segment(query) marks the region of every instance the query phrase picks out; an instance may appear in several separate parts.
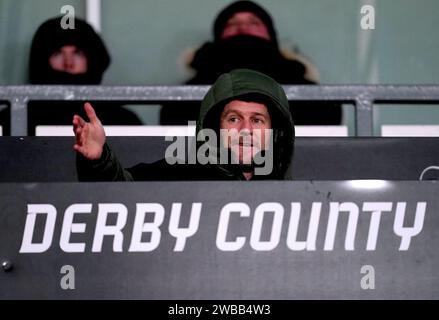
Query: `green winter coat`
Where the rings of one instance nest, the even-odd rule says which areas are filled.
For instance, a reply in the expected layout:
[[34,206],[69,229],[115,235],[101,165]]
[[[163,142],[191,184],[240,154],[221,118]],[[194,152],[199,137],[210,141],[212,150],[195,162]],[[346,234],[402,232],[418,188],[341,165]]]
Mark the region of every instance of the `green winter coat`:
[[[252,180],[284,180],[290,178],[285,175],[291,163],[294,145],[294,125],[289,108],[288,100],[281,86],[269,77],[261,73],[246,69],[236,69],[219,77],[207,93],[202,102],[196,129],[197,137],[202,129],[209,128],[218,132],[220,114],[225,105],[232,100],[241,100],[261,103],[265,104],[271,117],[273,132],[273,165],[270,174],[254,175]],[[167,158],[150,164],[141,163],[125,170],[107,144],[105,144],[101,159],[94,161],[89,161],[78,154],[77,161],[78,177],[80,181],[115,181],[188,180],[245,180],[240,165],[228,165],[211,163],[203,164],[168,164]],[[205,142],[198,142],[197,149]]]

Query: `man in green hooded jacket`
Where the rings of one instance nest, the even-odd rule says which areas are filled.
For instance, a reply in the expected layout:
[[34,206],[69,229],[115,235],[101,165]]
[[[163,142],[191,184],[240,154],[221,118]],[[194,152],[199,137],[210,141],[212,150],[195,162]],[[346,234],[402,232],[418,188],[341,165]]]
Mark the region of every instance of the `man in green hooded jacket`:
[[284,180],[292,158],[294,143],[294,125],[286,95],[281,86],[271,78],[261,73],[246,69],[237,69],[220,76],[207,93],[202,102],[196,129],[196,148],[188,151],[193,153],[195,161],[187,163],[168,157],[154,163],[147,164],[142,163],[128,169],[124,169],[106,142],[104,128],[89,102],[84,105],[89,123],[76,114],[73,119],[75,138],[74,149],[78,152],[77,163],[78,177],[80,181],[125,181],[178,180]]

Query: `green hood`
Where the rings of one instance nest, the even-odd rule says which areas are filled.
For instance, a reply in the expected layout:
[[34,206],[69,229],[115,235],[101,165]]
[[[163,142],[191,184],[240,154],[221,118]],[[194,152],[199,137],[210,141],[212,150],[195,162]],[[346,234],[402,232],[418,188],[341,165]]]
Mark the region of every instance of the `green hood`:
[[266,105],[272,119],[274,148],[274,159],[273,172],[269,177],[275,179],[285,179],[285,173],[289,166],[291,161],[293,150],[295,133],[293,120],[289,108],[288,100],[283,89],[276,81],[262,73],[256,71],[245,69],[236,69],[220,76],[207,93],[202,102],[196,130],[198,134],[201,129],[210,128],[215,130],[219,130],[219,118],[222,110],[227,103],[233,100],[239,100],[263,103]]

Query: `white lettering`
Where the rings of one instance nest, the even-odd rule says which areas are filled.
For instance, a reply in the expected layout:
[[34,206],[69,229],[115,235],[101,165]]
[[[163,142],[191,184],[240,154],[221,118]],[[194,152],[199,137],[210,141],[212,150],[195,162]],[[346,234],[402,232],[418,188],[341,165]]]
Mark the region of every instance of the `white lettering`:
[[[39,253],[47,251],[51,245],[55,226],[57,212],[55,207],[50,204],[27,204],[27,214],[22,242],[21,247],[19,253]],[[39,213],[41,215],[46,214],[46,220],[43,233],[43,239],[41,243],[33,243],[32,241],[34,233],[36,218]]]
[[246,238],[244,237],[238,237],[233,241],[227,241],[227,231],[229,223],[231,212],[237,212],[242,217],[250,217],[250,210],[249,206],[245,203],[237,203],[233,202],[226,205],[222,208],[219,221],[216,240],[216,244],[218,248],[223,251],[236,251],[242,248],[245,242]]
[[[280,240],[284,210],[283,206],[279,203],[273,202],[261,203],[256,209],[253,222],[251,236],[250,240],[250,244],[252,248],[258,251],[266,251],[273,250],[278,244]],[[270,239],[267,241],[260,241],[264,216],[266,212],[273,212],[274,214],[270,235]]]
[[[163,223],[165,215],[165,211],[164,207],[160,204],[156,203],[138,203],[136,206],[136,214],[134,224],[133,233],[129,250],[131,252],[147,252],[155,250],[159,245],[161,237],[161,232],[159,228],[162,223]],[[142,242],[142,234],[146,232],[152,233],[149,242]],[[145,219],[146,213],[154,213],[154,218],[152,222],[144,223]]]
[[316,242],[319,223],[321,211],[322,203],[318,202],[313,202],[311,211],[310,222],[309,220],[307,239],[306,241],[297,241],[297,236],[300,219],[301,209],[301,203],[296,202],[291,204],[291,214],[287,238],[287,245],[290,249],[295,251],[306,250],[312,251],[316,250]]
[[70,237],[71,233],[84,233],[86,229],[86,223],[73,223],[75,213],[91,213],[92,208],[92,204],[71,204],[66,210],[64,216],[61,234],[60,239],[60,248],[65,252],[85,252],[85,243],[70,243]]
[[169,233],[177,239],[175,244],[174,251],[183,251],[186,243],[186,239],[194,235],[198,229],[201,212],[202,204],[200,203],[193,203],[191,212],[190,216],[189,225],[187,228],[179,228],[179,224],[182,204],[180,203],[173,203],[171,211],[171,215],[169,225]]
[[420,233],[423,227],[424,220],[426,208],[426,202],[418,202],[417,205],[414,222],[414,226],[410,228],[411,227],[403,227],[404,223],[406,207],[406,202],[398,202],[395,215],[394,226],[394,233],[401,237],[401,241],[400,245],[399,250],[402,251],[408,250],[412,238]]
[[[125,226],[127,218],[127,209],[125,205],[118,203],[104,203],[98,205],[98,215],[97,219],[96,226],[92,248],[92,252],[101,252],[104,236],[113,236],[113,252],[122,252],[123,237],[122,228]],[[116,225],[107,225],[107,219],[109,213],[116,213]]]
[[363,211],[372,212],[371,215],[369,230],[366,248],[366,250],[371,251],[376,249],[377,238],[378,236],[379,228],[381,217],[381,213],[392,210],[392,202],[364,202],[363,205]]
[[357,223],[358,222],[359,210],[358,206],[354,203],[350,202],[345,202],[341,203],[335,202],[331,202],[326,235],[324,247],[324,251],[329,251],[333,250],[338,219],[339,213],[344,211],[349,212],[348,224],[346,233],[345,242],[345,250],[349,251],[354,250],[354,245]]

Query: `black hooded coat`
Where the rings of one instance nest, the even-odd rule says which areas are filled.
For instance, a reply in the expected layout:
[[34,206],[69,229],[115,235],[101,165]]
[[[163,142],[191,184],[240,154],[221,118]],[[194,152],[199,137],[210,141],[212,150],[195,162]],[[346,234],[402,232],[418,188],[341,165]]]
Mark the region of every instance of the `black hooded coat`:
[[[261,72],[271,77],[279,83],[285,85],[310,85],[315,83],[305,78],[306,68],[301,62],[287,58],[280,52],[275,28],[271,17],[262,7],[251,1],[238,1],[231,4],[218,14],[213,27],[214,41],[205,43],[201,48],[197,50],[190,66],[196,71],[196,75],[185,84],[192,85],[211,85],[222,74],[238,68],[245,68]],[[315,103],[292,102],[290,106],[296,125],[336,125],[341,123],[341,106]],[[270,36],[270,40],[248,35],[239,35],[221,40],[221,34],[227,22],[237,12],[251,12],[260,18],[266,26]],[[186,125],[188,120],[196,120],[199,110],[199,106],[189,102],[176,105],[162,107],[160,123],[168,125],[177,124]]]
[[[75,24],[74,29],[62,29],[61,24],[62,16],[45,21],[38,29],[34,36],[31,47],[29,63],[29,79],[31,84],[44,85],[97,85],[101,83],[103,74],[110,64],[110,56],[102,40],[89,24],[82,20],[75,18]],[[35,134],[35,125],[72,125],[73,114],[78,114],[84,118],[83,102],[57,101],[29,102],[28,115],[28,131],[30,135]],[[49,61],[50,56],[65,45],[73,45],[82,50],[87,58],[87,72],[80,74],[73,74],[57,71],[51,68]],[[94,102],[93,106],[105,125],[141,125],[142,123],[134,113],[122,107],[119,102]]]

